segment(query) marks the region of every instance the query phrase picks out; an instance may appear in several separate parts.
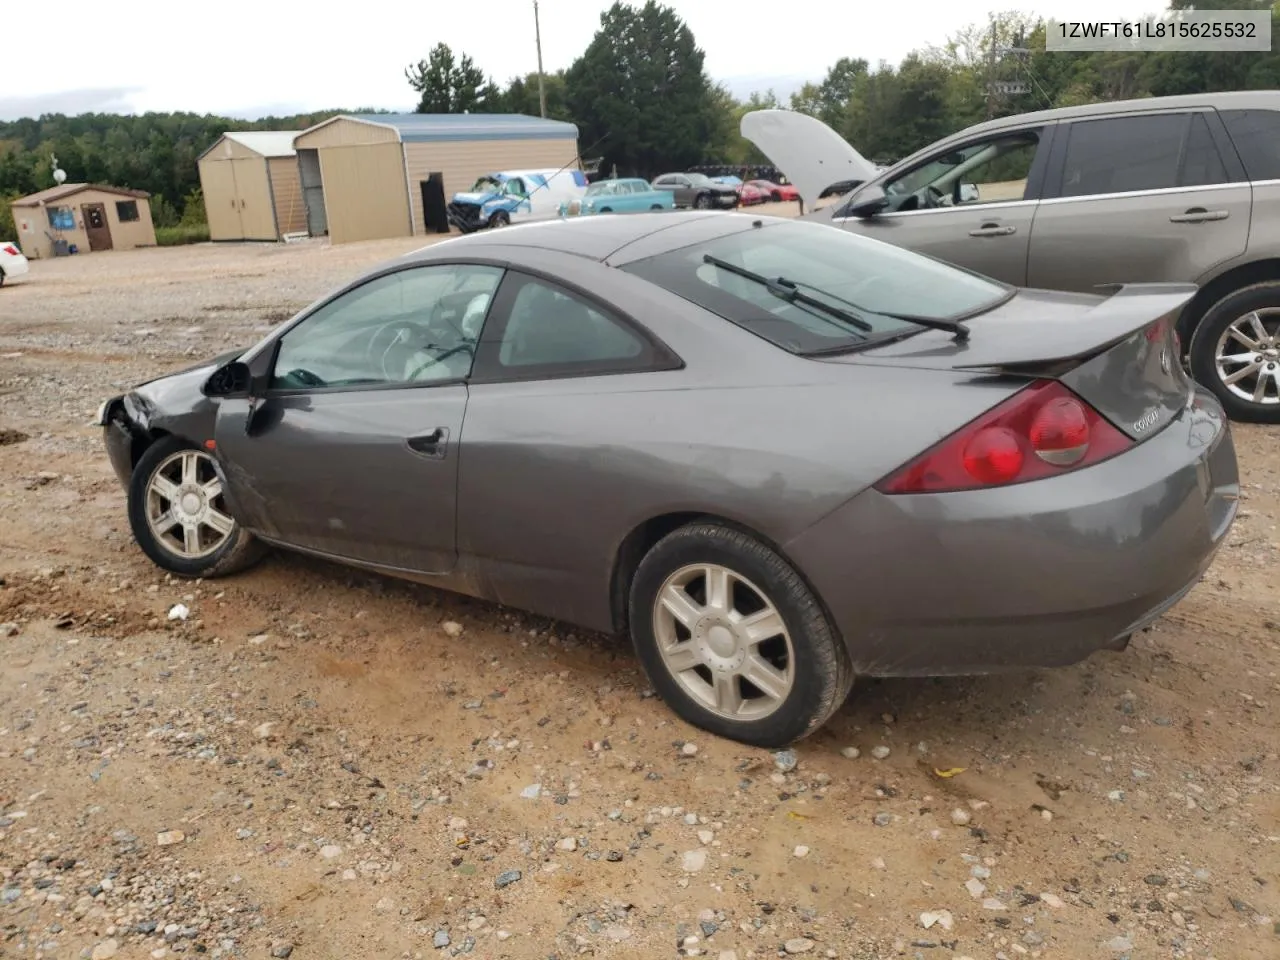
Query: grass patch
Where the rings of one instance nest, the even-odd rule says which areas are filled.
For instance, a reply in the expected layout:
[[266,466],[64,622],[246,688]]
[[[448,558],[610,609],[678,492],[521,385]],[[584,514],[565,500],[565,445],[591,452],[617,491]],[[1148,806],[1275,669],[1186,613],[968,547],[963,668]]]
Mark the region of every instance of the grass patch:
[[204,242],[208,242],[210,238],[208,226],[203,223],[198,225],[180,225],[168,227],[155,227],[157,246],[172,246]]

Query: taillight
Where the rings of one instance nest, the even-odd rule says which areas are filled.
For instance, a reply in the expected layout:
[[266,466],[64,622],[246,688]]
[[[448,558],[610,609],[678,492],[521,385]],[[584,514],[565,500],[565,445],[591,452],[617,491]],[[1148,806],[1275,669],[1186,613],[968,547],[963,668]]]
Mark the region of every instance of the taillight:
[[5,254],[15,257],[19,255],[19,251],[12,245],[5,245],[2,249]]
[[1131,447],[1133,442],[1063,384],[1054,380],[1042,380],[1031,384],[876,484],[876,489],[885,494],[935,493],[997,487],[1055,476],[1101,462]]

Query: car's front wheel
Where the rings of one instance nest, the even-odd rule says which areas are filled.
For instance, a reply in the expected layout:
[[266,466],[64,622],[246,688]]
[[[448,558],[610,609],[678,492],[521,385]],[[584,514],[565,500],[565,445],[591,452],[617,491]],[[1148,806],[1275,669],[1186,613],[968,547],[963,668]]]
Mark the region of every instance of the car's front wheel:
[[1280,423],[1280,283],[1260,283],[1234,292],[1212,306],[1197,325],[1189,345],[1189,362],[1194,378],[1216,394],[1231,419],[1245,422]]
[[210,454],[172,435],[158,440],[143,453],[131,476],[128,493],[128,516],[134,537],[145,554],[162,569],[183,577],[214,577],[233,573],[253,565],[265,552],[263,546],[238,524],[227,510],[221,477]]
[[498,211],[492,215],[489,221],[489,227],[492,229],[502,228],[510,225],[510,219],[507,213],[503,211]]
[[710,207],[711,203],[711,198],[706,194],[699,194],[695,199],[693,205],[695,209],[706,209]]
[[797,572],[776,552],[744,532],[713,522],[699,522],[678,529],[658,542],[641,561],[630,586],[629,623],[636,650],[651,683],[667,704],[687,722],[720,736],[761,747],[780,747],[813,733],[843,704],[854,682],[849,656],[816,598]]

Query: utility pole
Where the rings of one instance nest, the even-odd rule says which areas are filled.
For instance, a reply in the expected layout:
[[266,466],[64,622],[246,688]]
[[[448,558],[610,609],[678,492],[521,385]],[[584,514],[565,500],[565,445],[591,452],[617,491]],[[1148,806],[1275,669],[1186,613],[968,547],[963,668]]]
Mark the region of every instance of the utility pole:
[[540,37],[540,27],[537,0],[533,0],[533,5],[535,17],[535,37],[537,53],[538,79],[538,87],[541,117],[547,117],[546,98]]
[[997,28],[997,22],[993,16],[991,26],[990,47],[988,57],[986,109],[986,119],[990,120],[994,117],[995,105],[995,73],[998,37]]

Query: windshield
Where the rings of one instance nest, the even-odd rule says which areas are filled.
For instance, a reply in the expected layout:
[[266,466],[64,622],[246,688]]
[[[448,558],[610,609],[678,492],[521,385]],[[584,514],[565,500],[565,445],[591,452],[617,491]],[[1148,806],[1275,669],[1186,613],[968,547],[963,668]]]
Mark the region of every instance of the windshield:
[[[895,335],[918,332],[925,328],[892,315],[910,315],[940,319],[962,319],[984,312],[1007,300],[1014,290],[996,281],[880,241],[818,224],[776,222],[620,266],[625,269],[797,354],[835,350]],[[762,284],[706,261],[707,256],[774,280],[781,277],[809,295],[855,316],[871,328],[866,331],[810,304],[781,298]]]
[[583,196],[588,197],[611,194],[613,191],[614,181],[602,181],[590,185]]
[[501,193],[503,184],[494,178],[487,176],[481,176],[475,183],[471,192],[476,193]]

